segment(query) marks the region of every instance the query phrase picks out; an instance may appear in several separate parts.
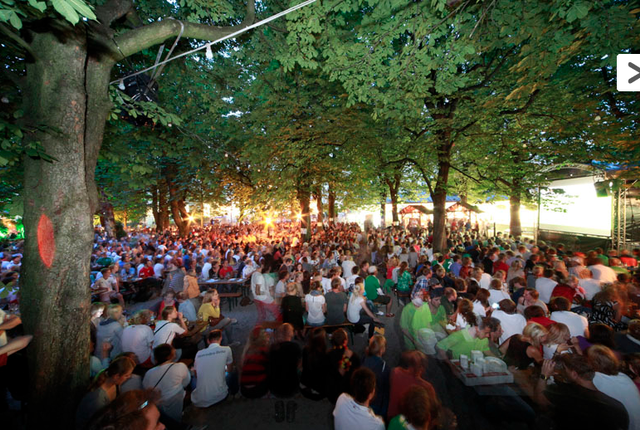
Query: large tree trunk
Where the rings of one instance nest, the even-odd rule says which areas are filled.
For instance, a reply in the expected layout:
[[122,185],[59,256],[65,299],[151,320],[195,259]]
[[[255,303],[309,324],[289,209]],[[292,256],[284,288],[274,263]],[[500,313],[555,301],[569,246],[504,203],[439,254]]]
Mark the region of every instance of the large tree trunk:
[[322,225],[324,218],[324,214],[322,198],[322,189],[320,185],[319,184],[316,188],[315,194],[316,200],[316,206],[318,213],[317,217],[318,227],[322,229]]
[[99,210],[100,218],[101,225],[105,228],[106,233],[109,238],[116,238],[115,227],[115,216],[114,212],[113,205],[109,202],[104,190],[100,190]]
[[107,88],[111,63],[87,57],[86,39],[82,26],[62,28],[64,37],[57,37],[50,33],[34,33],[31,46],[38,58],[27,65],[27,81],[24,98],[25,116],[30,126],[45,125],[48,131],[37,130],[26,137],[28,141],[40,141],[48,155],[55,157],[56,161],[50,162],[24,157],[24,202],[25,250],[21,276],[21,309],[25,332],[34,335],[28,354],[30,377],[30,392],[28,422],[29,429],[50,427],[52,416],[60,428],[73,428],[76,405],[89,380],[89,277],[93,235],[92,216],[98,208],[94,176],[97,157],[110,107]]
[[443,252],[446,248],[446,208],[447,186],[449,177],[450,165],[450,157],[452,145],[447,143],[443,143],[440,148],[439,157],[437,181],[432,196],[434,206],[433,235],[433,247],[435,252]]
[[380,214],[381,220],[380,227],[385,229],[386,225],[386,193],[384,189],[381,193]]
[[166,186],[160,183],[164,181],[159,180],[158,185],[152,187],[152,212],[156,226],[156,232],[161,233],[169,227],[169,214],[166,196]]
[[514,189],[510,198],[510,233],[514,238],[518,238],[522,235],[522,231],[520,215],[521,198],[519,193]]
[[328,212],[329,222],[333,225],[336,221],[335,200],[335,193],[330,184],[329,188],[328,197]]
[[311,227],[310,204],[310,193],[308,189],[302,187],[297,189],[297,196],[300,204],[300,208],[302,216],[301,221],[301,232],[302,240],[308,242],[311,238]]
[[400,185],[400,181],[401,177],[400,174],[395,174],[393,180],[387,179],[386,182],[388,186],[392,203],[392,220],[394,225],[397,225],[399,221],[398,210],[398,196]]

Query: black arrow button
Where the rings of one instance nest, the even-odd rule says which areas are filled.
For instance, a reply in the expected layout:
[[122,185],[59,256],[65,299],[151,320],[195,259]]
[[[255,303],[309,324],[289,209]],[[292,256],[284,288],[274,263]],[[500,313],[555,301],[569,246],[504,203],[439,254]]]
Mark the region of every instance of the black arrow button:
[[640,67],[630,62],[629,61],[628,65],[630,68],[639,73],[637,73],[637,74],[628,80],[628,83],[631,84],[640,79]]

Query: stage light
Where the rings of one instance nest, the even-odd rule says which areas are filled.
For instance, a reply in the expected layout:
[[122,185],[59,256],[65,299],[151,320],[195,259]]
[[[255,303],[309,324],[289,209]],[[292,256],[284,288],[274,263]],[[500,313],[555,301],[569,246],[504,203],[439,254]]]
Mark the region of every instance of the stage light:
[[265,222],[268,226],[269,225],[272,223],[272,219],[270,217],[266,217],[268,218],[265,218]]
[[189,222],[193,222],[194,221],[194,217],[193,216],[189,216],[188,219]]
[[297,217],[298,221],[302,220],[302,214],[297,214],[296,219]]

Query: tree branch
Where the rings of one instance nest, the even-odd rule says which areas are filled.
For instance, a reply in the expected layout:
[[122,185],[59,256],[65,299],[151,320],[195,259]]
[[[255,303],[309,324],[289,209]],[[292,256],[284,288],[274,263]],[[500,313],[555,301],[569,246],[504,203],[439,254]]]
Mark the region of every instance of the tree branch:
[[[123,55],[127,57],[148,48],[158,44],[169,38],[177,36],[180,32],[181,26],[179,21],[172,19],[165,19],[127,32],[115,39],[118,46]],[[214,40],[226,36],[252,24],[255,19],[255,0],[248,0],[246,16],[242,23],[238,25],[221,27],[182,21],[184,28],[183,37],[204,40]]]
[[130,0],[110,0],[104,4],[95,7],[95,14],[99,22],[106,27],[109,28],[113,22],[125,16],[130,10],[134,8],[133,2]]
[[525,112],[533,103],[535,99],[540,92],[540,91],[541,90],[537,89],[530,94],[529,98],[525,104],[521,107],[516,109],[510,110],[506,110],[500,111],[500,115],[517,114]]

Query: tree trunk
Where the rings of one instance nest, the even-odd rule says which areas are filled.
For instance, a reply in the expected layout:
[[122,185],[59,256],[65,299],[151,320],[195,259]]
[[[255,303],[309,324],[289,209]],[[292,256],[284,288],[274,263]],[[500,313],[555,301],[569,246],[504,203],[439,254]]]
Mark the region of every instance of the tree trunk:
[[27,141],[40,141],[46,153],[57,159],[51,162],[24,157],[24,203],[25,249],[21,277],[21,309],[25,332],[34,335],[28,354],[30,377],[28,428],[47,428],[53,416],[60,428],[73,428],[77,402],[86,388],[89,377],[89,315],[90,295],[88,290],[93,236],[92,216],[98,208],[94,176],[97,158],[110,105],[107,90],[111,62],[87,57],[86,36],[82,27],[63,26],[64,37],[57,37],[50,33],[33,33],[32,48],[38,59],[27,64],[27,79],[24,98],[25,117],[32,127],[42,125],[49,127],[48,131],[37,130],[26,137]]
[[302,188],[298,188],[297,193],[298,198],[300,205],[301,212],[302,216],[301,221],[301,232],[302,240],[308,242],[311,238],[311,227],[310,204],[310,192],[306,189]]
[[100,208],[99,212],[101,225],[104,227],[108,238],[116,238],[115,225],[115,217],[114,212],[113,205],[109,202],[104,190],[100,190],[100,198],[99,202]]
[[322,198],[322,189],[320,185],[316,187],[316,193],[315,191],[316,199],[316,206],[318,213],[317,220],[320,227],[323,222],[324,218],[324,214]]
[[381,205],[380,212],[381,220],[380,227],[385,229],[386,225],[386,192],[383,188],[383,190],[381,193]]
[[446,250],[446,208],[447,186],[449,177],[450,165],[450,157],[452,145],[447,142],[448,135],[444,134],[445,143],[441,144],[439,152],[439,156],[437,181],[432,196],[434,206],[433,237],[433,247],[435,252],[442,252]]
[[335,193],[330,184],[329,188],[328,197],[328,213],[329,221],[332,225],[336,222],[335,201]]
[[520,215],[521,198],[519,193],[515,188],[510,197],[510,233],[514,238],[518,238],[522,235],[522,231]]
[[393,181],[387,179],[387,184],[389,188],[390,196],[392,203],[392,218],[394,225],[397,225],[399,221],[398,210],[398,194],[400,186],[400,181],[401,177],[399,174],[395,174],[393,180]]

